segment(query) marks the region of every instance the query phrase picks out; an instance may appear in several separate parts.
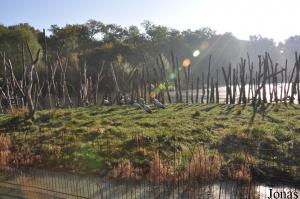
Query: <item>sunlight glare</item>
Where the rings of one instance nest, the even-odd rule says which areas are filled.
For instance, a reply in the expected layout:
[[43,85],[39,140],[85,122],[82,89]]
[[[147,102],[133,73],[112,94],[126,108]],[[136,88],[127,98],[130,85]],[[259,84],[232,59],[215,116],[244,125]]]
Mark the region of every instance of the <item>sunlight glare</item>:
[[209,43],[207,41],[203,41],[200,46],[200,49],[203,50],[207,49],[209,47]]
[[191,64],[191,60],[189,58],[185,58],[183,61],[182,65],[184,66],[182,67],[189,67]]
[[164,83],[160,83],[162,84],[159,84],[159,89],[161,90],[165,90],[166,88]]
[[169,78],[172,80],[174,80],[176,77],[177,76],[173,73],[171,73]]
[[193,56],[196,57],[200,55],[200,51],[199,50],[195,50],[193,53]]
[[149,93],[149,95],[151,98],[155,98],[156,96],[155,91],[154,93],[153,91]]

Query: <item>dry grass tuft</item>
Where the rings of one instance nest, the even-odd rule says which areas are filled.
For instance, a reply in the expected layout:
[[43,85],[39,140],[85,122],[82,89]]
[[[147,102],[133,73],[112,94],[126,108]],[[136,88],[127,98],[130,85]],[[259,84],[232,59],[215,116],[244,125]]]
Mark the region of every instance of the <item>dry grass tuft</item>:
[[217,155],[210,155],[206,153],[202,148],[201,150],[199,150],[193,155],[191,160],[186,168],[184,176],[185,180],[199,180],[203,182],[209,182],[216,179],[220,177],[220,170],[222,165],[222,161],[223,159],[221,156]]
[[17,168],[21,167],[25,167],[32,166],[36,164],[41,162],[41,156],[39,155],[34,154],[28,147],[24,146],[17,146],[13,152],[12,150],[11,157],[11,164],[12,166]]
[[129,160],[121,160],[108,174],[108,176],[115,179],[126,180],[141,180],[143,176],[143,170],[140,168],[134,168],[132,164]]
[[147,136],[146,137],[143,133],[139,133],[141,134],[138,134],[134,136],[133,137],[134,143],[138,146],[143,146],[147,145],[151,142],[151,138]]
[[16,117],[26,117],[24,116],[28,113],[28,109],[27,107],[15,108],[13,107],[12,109],[8,111],[9,114]]
[[153,157],[151,162],[150,163],[149,179],[151,183],[158,184],[165,182],[167,179],[167,169],[165,165],[163,164],[161,160],[158,152],[157,151],[153,153]]
[[247,152],[244,152],[244,156],[243,160],[233,162],[228,168],[228,176],[230,179],[238,181],[247,183],[251,182],[252,178],[251,170],[250,165],[254,165],[254,161],[251,157]]
[[93,128],[95,131],[101,134],[104,133],[106,128],[100,124],[96,124]]
[[243,164],[241,165],[236,165],[229,168],[229,177],[230,179],[238,181],[247,183],[251,182],[252,179],[251,170],[248,164]]
[[5,170],[9,168],[9,164],[11,156],[10,145],[11,147],[11,142],[9,138],[4,136],[0,135],[0,170]]
[[142,156],[146,156],[147,155],[147,151],[146,148],[142,147],[138,147],[136,151],[136,154]]

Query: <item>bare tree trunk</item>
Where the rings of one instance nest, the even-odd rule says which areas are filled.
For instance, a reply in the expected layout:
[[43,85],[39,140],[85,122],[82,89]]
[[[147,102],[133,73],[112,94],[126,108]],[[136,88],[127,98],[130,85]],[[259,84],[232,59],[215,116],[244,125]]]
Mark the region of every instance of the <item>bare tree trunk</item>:
[[[295,72],[295,77],[294,81],[292,85],[291,94],[290,103],[294,103],[294,99],[295,99],[294,95],[296,95],[298,89],[298,92],[299,90],[299,78],[300,66],[299,59],[296,51],[295,54],[295,64],[294,68],[296,69]],[[299,92],[298,93],[299,96]],[[299,102],[299,99],[298,100]]]
[[[33,102],[32,95],[33,77],[33,71],[35,67],[35,65],[38,61],[39,60],[40,50],[38,50],[36,57],[36,58],[34,61],[31,53],[30,51],[31,57],[31,64],[28,65],[26,72],[26,79],[25,96],[26,100],[24,101],[27,101],[28,111],[29,111],[27,115],[26,116],[27,119],[30,119],[34,117],[35,111],[35,106]],[[28,50],[30,50],[29,47],[28,45]]]
[[[264,64],[263,79],[265,80],[267,78],[268,74],[268,70],[269,66],[267,53],[266,51],[264,58],[263,56]],[[263,92],[263,103],[267,103],[266,90],[266,81],[263,81],[263,88],[262,86]]]
[[209,96],[210,98],[209,94],[209,90],[210,76],[211,61],[211,56],[210,54],[209,59],[208,71],[207,78],[207,96],[206,103],[209,103]]
[[12,106],[11,102],[10,91],[9,85],[7,77],[7,68],[5,51],[2,55],[3,59],[4,73],[5,90],[6,93],[5,94],[7,101],[9,109],[10,110],[12,110]]
[[293,88],[294,90],[293,84],[292,87],[289,85],[291,85],[292,81],[293,81],[294,75],[296,68],[296,62],[293,68],[292,72],[290,76],[290,79],[288,83],[287,93],[289,93],[290,88],[291,87],[291,94],[289,101],[291,103],[293,103],[293,91],[294,93]]
[[8,99],[5,93],[2,88],[3,87],[0,87],[1,99],[1,108],[4,114],[5,113],[6,113],[10,110],[8,102]]
[[212,76],[211,79],[211,85],[210,98],[210,102],[213,103],[215,102],[214,93],[214,81]]
[[[233,84],[232,95],[231,92],[231,86],[230,89],[230,94],[229,92],[230,96],[230,104],[235,104],[236,98],[236,89],[238,82],[238,75],[237,75],[238,73],[236,69],[234,67],[233,70],[233,78],[232,82]],[[231,69],[229,74],[230,74],[231,77]]]
[[287,89],[288,80],[287,75],[287,62],[288,62],[286,58],[285,66],[285,70],[284,73],[285,71],[284,76],[284,102],[286,102],[288,96]]
[[160,55],[159,55],[162,68],[163,75],[163,79],[165,84],[168,98],[169,103],[172,103],[171,97],[169,91],[169,85],[166,75],[166,71],[164,63],[162,57],[161,53]]
[[216,71],[216,81],[215,85],[216,91],[216,103],[219,103],[219,92],[218,83],[219,85],[218,80],[218,68]]
[[196,103],[200,102],[198,101],[199,97],[199,84],[200,80],[198,75],[197,79],[196,90]]
[[147,85],[145,77],[146,78],[145,64],[143,64],[142,73],[143,88],[143,93],[144,95],[143,96],[144,100],[147,100]]
[[179,66],[178,59],[176,56],[177,73],[178,86],[179,92],[179,100],[181,104],[183,102],[182,95],[181,84],[181,80],[179,70]]
[[43,30],[44,44],[43,49],[43,53],[44,63],[46,67],[47,71],[46,69],[47,86],[47,89],[49,106],[50,110],[52,107],[52,103],[53,105],[52,101],[51,90],[51,78],[50,74],[51,68],[48,58],[47,44],[45,30],[44,28]]
[[194,103],[193,90],[194,90],[193,79],[192,77],[191,84],[192,84],[191,87],[191,103]]
[[105,61],[103,61],[101,67],[100,67],[98,72],[97,75],[96,87],[95,94],[95,104],[98,104],[98,98],[99,86],[100,82],[102,79],[102,75],[104,67]]
[[245,60],[241,58],[240,69],[240,76],[241,88],[240,92],[239,103],[241,103],[246,104],[247,100],[246,100],[245,83],[246,85],[245,76],[245,68],[246,60]]
[[189,81],[188,72],[184,66],[184,74],[186,85],[186,103],[188,103],[189,89]]
[[[223,66],[222,69],[222,70],[226,86],[226,104],[231,103],[232,103],[232,98],[230,82],[231,76],[231,65],[230,63],[228,70],[228,74],[227,76],[224,68]],[[233,81],[235,81],[235,79],[233,76]]]
[[82,74],[80,71],[80,78],[81,82],[80,87],[80,97],[79,104],[83,105],[84,106],[88,105],[89,103],[88,98],[87,94],[88,96],[88,86],[87,69],[86,62],[84,62],[83,70]]
[[202,90],[201,103],[203,104],[204,103],[205,91],[205,85],[204,81],[205,83],[204,72],[202,72]]
[[117,94],[116,95],[116,99],[120,100],[117,98],[119,98],[120,92],[119,83],[118,85],[117,77],[115,73],[114,66],[113,68],[113,63],[110,64],[111,68],[112,75],[116,90]]
[[173,78],[174,78],[175,93],[176,97],[176,103],[180,102],[179,101],[179,95],[177,83],[176,68],[175,59],[173,51],[171,51],[172,68],[172,74],[173,72],[172,77]]

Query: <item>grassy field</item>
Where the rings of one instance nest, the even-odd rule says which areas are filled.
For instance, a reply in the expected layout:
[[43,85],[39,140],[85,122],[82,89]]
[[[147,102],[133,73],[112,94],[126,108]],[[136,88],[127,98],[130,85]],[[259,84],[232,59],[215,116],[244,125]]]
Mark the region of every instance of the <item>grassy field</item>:
[[38,111],[33,121],[25,121],[20,112],[0,116],[0,133],[11,137],[13,150],[21,150],[31,154],[39,155],[41,159],[40,163],[34,163],[35,166],[72,171],[83,173],[97,173],[106,171],[122,159],[130,160],[135,166],[148,167],[154,151],[159,151],[161,158],[166,162],[171,162],[177,157],[181,158],[179,165],[184,166],[184,162],[192,157],[193,151],[203,146],[211,154],[218,154],[222,156],[225,164],[229,164],[233,162],[250,161],[254,166],[255,173],[271,176],[275,173],[299,181],[300,172],[299,168],[300,162],[300,105],[270,104],[259,108],[254,116],[252,106],[232,105],[219,105],[215,104],[201,105],[174,104],[160,110],[154,109],[153,114],[148,114],[141,110],[137,110],[129,106],[94,106],[81,108],[49,110]]

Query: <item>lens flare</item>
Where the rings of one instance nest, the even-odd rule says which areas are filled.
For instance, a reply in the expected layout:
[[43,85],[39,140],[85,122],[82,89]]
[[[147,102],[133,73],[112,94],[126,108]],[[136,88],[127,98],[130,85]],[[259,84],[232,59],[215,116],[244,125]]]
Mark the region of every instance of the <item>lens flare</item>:
[[152,92],[149,93],[149,95],[151,98],[155,98],[156,97],[156,93],[152,91]]
[[209,43],[207,41],[203,41],[200,46],[200,49],[203,50],[207,49],[209,47]]
[[176,77],[177,76],[173,73],[171,73],[169,77],[171,80],[174,80]]
[[200,55],[200,51],[199,50],[195,50],[193,53],[193,56],[196,57]]
[[160,83],[158,87],[160,90],[164,90],[166,87],[164,86],[166,85],[162,83],[161,84]]
[[189,67],[191,64],[191,60],[189,58],[185,58],[183,61],[182,65],[184,66],[182,67]]

